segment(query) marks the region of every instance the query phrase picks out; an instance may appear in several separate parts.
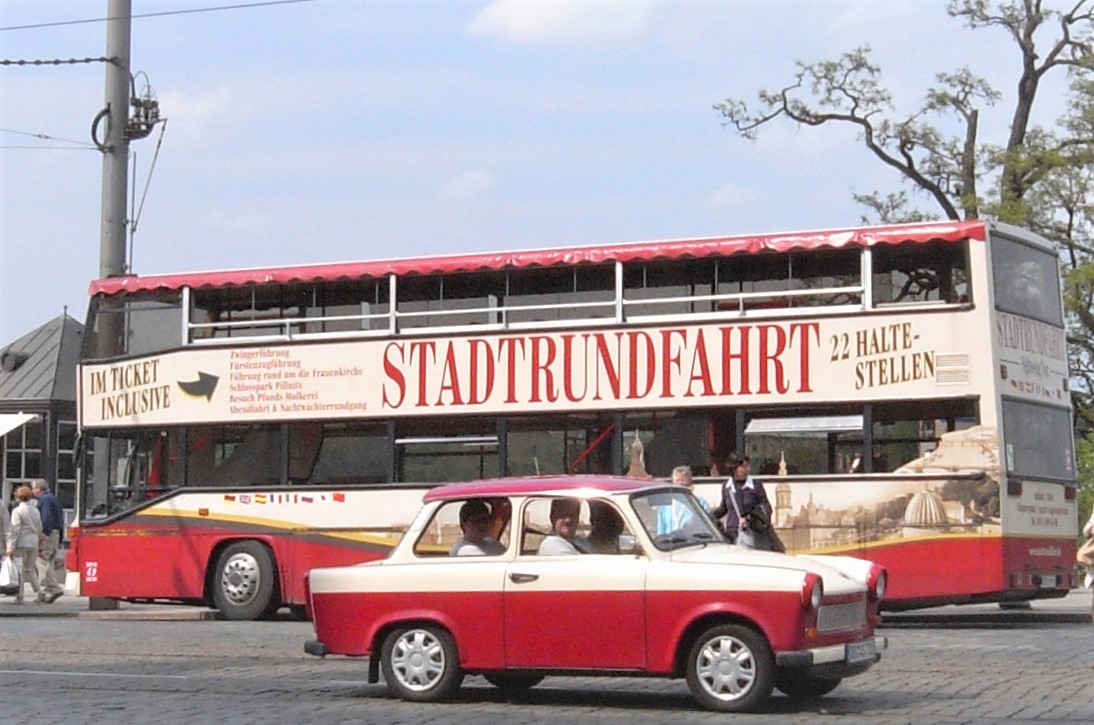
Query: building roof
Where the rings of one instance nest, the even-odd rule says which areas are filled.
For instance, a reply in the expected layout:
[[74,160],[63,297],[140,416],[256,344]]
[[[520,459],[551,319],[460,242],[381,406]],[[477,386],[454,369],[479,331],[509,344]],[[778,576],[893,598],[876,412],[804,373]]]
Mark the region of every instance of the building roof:
[[382,278],[390,274],[405,275],[493,271],[586,264],[720,257],[741,253],[776,252],[804,249],[939,242],[955,243],[968,239],[983,241],[987,239],[987,227],[984,221],[941,221],[920,223],[829,230],[638,242],[634,243],[386,260],[143,276],[127,275],[92,281],[89,294],[115,295],[142,291],[246,285],[369,279]]
[[76,369],[81,349],[84,326],[65,313],[29,332],[0,350],[0,409],[11,409],[13,400],[20,406],[27,401],[38,401],[45,403],[58,400],[76,401]]

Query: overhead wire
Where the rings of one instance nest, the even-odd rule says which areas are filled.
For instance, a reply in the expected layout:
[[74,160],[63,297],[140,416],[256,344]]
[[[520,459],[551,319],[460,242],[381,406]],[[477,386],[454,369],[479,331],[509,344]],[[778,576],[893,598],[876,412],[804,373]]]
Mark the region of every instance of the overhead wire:
[[8,133],[16,135],[27,136],[44,141],[55,141],[74,145],[82,148],[56,147],[46,147],[38,145],[34,146],[0,146],[0,148],[26,148],[30,149],[43,148],[49,148],[59,150],[94,150],[95,147],[93,143],[52,136],[44,133],[29,132],[6,128],[0,128],[0,133]]
[[[229,4],[224,5],[134,14],[130,15],[130,19],[172,16],[223,11],[315,2],[320,0],[262,0],[255,2]],[[57,27],[105,22],[115,19],[110,17],[76,20],[48,22],[24,25],[0,27],[0,32]],[[28,60],[16,60],[8,59],[0,60],[1,65],[54,65],[111,61],[106,58]],[[52,137],[46,134],[25,132],[8,129],[0,129],[0,131],[30,136],[42,140],[54,140],[94,149],[94,144],[66,139]],[[59,146],[27,145],[0,145],[0,149],[57,150],[83,150],[83,148],[71,148]]]
[[[317,2],[321,0],[264,0],[264,1],[178,10],[131,14],[130,19],[148,18],[223,11],[256,8],[271,6],[297,4]],[[76,20],[48,22],[14,26],[0,27],[0,32],[57,27],[106,22],[117,18],[110,17]]]

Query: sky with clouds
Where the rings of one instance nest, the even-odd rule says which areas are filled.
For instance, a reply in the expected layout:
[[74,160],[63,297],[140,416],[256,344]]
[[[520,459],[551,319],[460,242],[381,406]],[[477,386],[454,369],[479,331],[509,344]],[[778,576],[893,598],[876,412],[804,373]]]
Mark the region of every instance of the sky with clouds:
[[[165,130],[133,144],[135,197],[144,200],[132,248],[132,269],[142,274],[567,246],[858,225],[862,213],[850,193],[897,189],[899,179],[861,148],[851,128],[803,129],[777,122],[750,143],[723,126],[713,105],[727,98],[754,100],[758,88],[778,88],[792,77],[796,63],[832,59],[858,46],[870,45],[899,111],[917,107],[936,73],[966,66],[992,81],[1005,97],[986,115],[982,140],[1002,140],[1012,106],[1019,57],[1002,31],[971,31],[946,15],[944,0],[316,0],[290,4],[133,18],[131,64],[138,92],[150,85],[167,120]],[[0,346],[67,310],[81,322],[86,313],[88,283],[98,275],[102,160],[90,143],[90,124],[104,104],[104,67],[99,63],[0,65]],[[0,56],[9,61],[97,58],[106,52],[106,23],[19,27],[104,18],[108,0],[3,0],[0,4]],[[248,0],[133,0],[134,15],[244,4]],[[1045,87],[1034,118],[1050,123],[1062,110],[1063,85]]]

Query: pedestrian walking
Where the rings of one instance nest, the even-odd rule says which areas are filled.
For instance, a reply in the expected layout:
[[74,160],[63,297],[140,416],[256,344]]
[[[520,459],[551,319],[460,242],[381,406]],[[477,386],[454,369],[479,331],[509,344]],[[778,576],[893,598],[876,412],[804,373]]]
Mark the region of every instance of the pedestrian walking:
[[[1094,510],[1092,510],[1090,518],[1082,530],[1083,535],[1088,542],[1094,539]],[[1088,565],[1083,585],[1087,588],[1094,588],[1094,568]],[[1094,621],[1094,601],[1092,601],[1092,621]]]
[[13,562],[9,555],[8,548],[11,527],[10,514],[6,506],[0,506],[0,544],[3,548],[3,553],[0,557],[0,566],[4,569],[0,573],[3,577],[0,581],[0,587],[4,587],[1,593],[5,595],[14,594],[15,583],[20,575],[20,571],[14,568]]
[[22,575],[16,594],[16,604],[24,604],[24,584],[29,583],[38,600],[42,602],[42,591],[39,584],[37,568],[37,559],[39,547],[43,536],[40,516],[30,487],[22,486],[17,489],[15,496],[17,503],[11,514],[11,526],[7,543],[7,556],[22,559]]
[[63,539],[65,521],[64,510],[59,500],[50,490],[48,482],[42,478],[32,481],[31,487],[33,496],[37,499],[42,531],[44,537],[38,551],[37,562],[37,570],[42,591],[41,600],[47,603],[52,603],[64,594],[64,586],[56,580],[55,556]]

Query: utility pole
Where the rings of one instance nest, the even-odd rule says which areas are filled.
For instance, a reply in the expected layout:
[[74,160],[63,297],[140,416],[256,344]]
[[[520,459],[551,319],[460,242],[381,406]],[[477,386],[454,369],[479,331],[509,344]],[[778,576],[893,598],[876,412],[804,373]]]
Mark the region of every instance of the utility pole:
[[106,133],[100,148],[103,153],[100,261],[99,278],[126,275],[126,249],[129,140],[126,131],[128,122],[131,92],[130,54],[131,36],[131,0],[108,0],[108,10],[106,56],[110,61],[106,63],[105,94]]
[[[100,279],[126,274],[126,243],[128,200],[127,196],[129,143],[127,131],[131,93],[130,55],[131,35],[131,0],[108,0],[105,87],[105,106],[96,119],[92,132],[105,120],[104,137],[95,140],[103,156],[101,198]],[[96,333],[96,349],[101,359],[124,352],[125,321],[120,304],[107,300],[99,311],[100,326]],[[95,483],[86,489],[92,500],[83,502],[84,511],[107,501],[111,455],[106,437],[96,437],[93,444],[94,460],[91,480]],[[91,596],[89,603],[90,610],[109,610],[118,608],[117,600]]]

